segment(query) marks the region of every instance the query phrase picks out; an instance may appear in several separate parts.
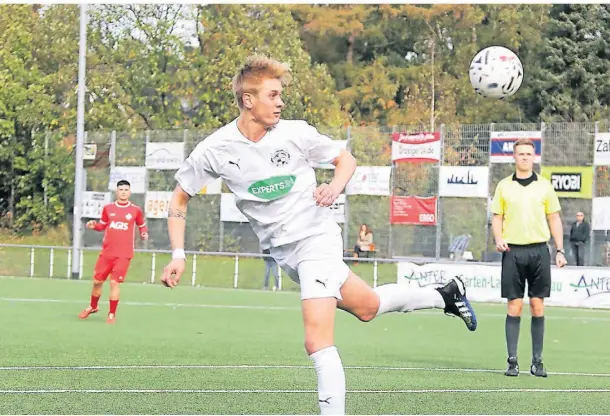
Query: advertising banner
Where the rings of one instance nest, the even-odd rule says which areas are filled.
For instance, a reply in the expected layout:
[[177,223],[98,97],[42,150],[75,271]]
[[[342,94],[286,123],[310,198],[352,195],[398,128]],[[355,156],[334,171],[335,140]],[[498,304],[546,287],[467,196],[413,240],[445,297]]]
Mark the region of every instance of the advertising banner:
[[450,197],[469,197],[488,198],[489,176],[489,167],[449,166],[441,166],[439,176],[439,196]]
[[184,142],[148,142],[146,146],[146,158],[145,165],[147,169],[170,170],[175,170],[179,169],[184,159]]
[[391,166],[358,166],[354,174],[346,187],[345,193],[348,195],[365,195],[386,196],[390,196],[390,186]]
[[592,199],[592,215],[591,228],[594,230],[610,230],[610,197],[597,197]]
[[135,194],[142,194],[146,192],[146,167],[118,167],[111,167],[108,190],[112,191],[116,191],[116,185],[119,180],[126,180],[130,182],[131,192]]
[[533,141],[535,148],[535,158],[534,162],[537,164],[541,164],[542,144],[542,131],[499,131],[499,132],[490,132],[490,159],[491,163],[514,163],[513,150],[513,146],[516,141],[523,138],[528,138]]
[[93,192],[87,191],[83,193],[81,211],[81,216],[85,218],[89,218],[100,219],[103,207],[111,202],[111,194],[108,192]]
[[420,133],[392,133],[392,162],[398,162],[422,163],[433,162],[439,162],[441,153],[440,132],[424,132]]
[[593,184],[593,167],[569,166],[541,166],[541,175],[549,180],[552,184],[558,196],[565,198],[581,198],[590,199],[593,195],[592,182]]
[[391,201],[390,224],[397,224],[432,225],[436,225],[437,219],[437,197],[428,197],[424,198],[415,196],[392,196]]
[[145,208],[145,213],[147,218],[167,218],[169,205],[171,198],[173,192],[150,191],[146,193]]
[[594,165],[601,166],[610,166],[610,133],[597,133],[595,137],[594,150]]
[[[429,285],[440,285],[446,282],[453,276],[459,276],[464,281],[470,302],[506,302],[501,297],[501,265],[494,265],[447,263],[429,264],[419,265],[409,262],[399,262],[397,269],[397,283],[416,285],[421,287]],[[555,306],[562,306],[588,308],[610,308],[610,268],[597,268],[571,267],[558,269],[553,266],[552,273],[551,294],[550,298],[545,299],[545,304]],[[527,290],[525,295],[527,300]]]

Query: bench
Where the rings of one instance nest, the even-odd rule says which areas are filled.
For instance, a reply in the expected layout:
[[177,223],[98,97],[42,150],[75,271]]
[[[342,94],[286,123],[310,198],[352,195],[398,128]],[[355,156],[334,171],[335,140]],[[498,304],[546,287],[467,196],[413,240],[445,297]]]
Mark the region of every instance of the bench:
[[454,237],[450,244],[448,248],[449,254],[449,258],[452,260],[461,260],[464,255],[467,249],[472,236],[468,234],[459,235]]
[[[359,257],[363,257],[370,258],[372,253],[372,258],[376,257],[376,253],[377,253],[376,247],[374,243],[370,244],[370,250],[361,252]],[[354,248],[344,249],[344,257],[348,257],[353,258]]]

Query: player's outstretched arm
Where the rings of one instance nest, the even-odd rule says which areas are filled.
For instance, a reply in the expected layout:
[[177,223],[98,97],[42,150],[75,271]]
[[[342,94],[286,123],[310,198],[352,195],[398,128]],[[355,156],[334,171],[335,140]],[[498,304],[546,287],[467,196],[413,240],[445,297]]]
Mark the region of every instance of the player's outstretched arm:
[[182,187],[178,184],[173,192],[168,211],[168,230],[172,251],[172,261],[164,268],[161,280],[164,285],[171,288],[175,287],[179,283],[182,273],[184,272],[186,257],[184,251],[184,244],[187,204],[190,199],[190,195],[182,189]]
[[336,167],[333,179],[329,184],[323,184],[318,187],[314,193],[314,198],[318,206],[329,206],[333,204],[336,199],[343,190],[353,175],[355,171],[357,164],[356,160],[351,153],[346,150],[342,150],[339,156],[335,159],[333,163]]

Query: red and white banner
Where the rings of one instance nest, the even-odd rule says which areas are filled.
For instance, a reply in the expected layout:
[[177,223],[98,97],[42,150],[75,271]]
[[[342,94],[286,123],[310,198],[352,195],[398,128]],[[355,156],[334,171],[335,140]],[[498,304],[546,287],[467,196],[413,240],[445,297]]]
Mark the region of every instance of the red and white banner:
[[441,151],[440,132],[423,132],[419,133],[392,133],[392,162],[405,161],[415,163],[438,162],[440,158]]
[[391,201],[390,224],[436,225],[437,221],[437,197],[398,196],[391,196]]

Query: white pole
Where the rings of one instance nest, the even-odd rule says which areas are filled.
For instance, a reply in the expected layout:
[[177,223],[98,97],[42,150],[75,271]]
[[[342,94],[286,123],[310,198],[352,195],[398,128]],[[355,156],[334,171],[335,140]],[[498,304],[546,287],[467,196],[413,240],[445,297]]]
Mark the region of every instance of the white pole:
[[[83,270],[83,251],[81,250],[79,250],[79,265],[78,274],[76,278],[76,279],[80,279],[82,278]],[[73,277],[74,279],[74,274]],[[73,252],[74,254],[74,251]]]
[[70,249],[68,249],[68,263],[67,274],[67,278],[70,279],[71,275],[71,270],[72,258],[72,254],[71,256],[72,250]]
[[234,277],[234,282],[233,287],[236,289],[238,286],[239,265],[239,258],[236,254],[235,258]]
[[194,253],[193,258],[192,273],[192,277],[191,284],[194,288],[196,281],[196,275],[197,261],[197,257]]
[[49,277],[52,278],[54,273],[54,248],[51,248],[50,251],[50,258],[49,273]]
[[151,266],[151,274],[150,283],[153,284],[154,284],[155,279],[156,267],[156,253],[154,252],[152,253]]
[[378,264],[377,260],[374,261],[373,270],[373,288],[376,288],[378,283]]
[[71,274],[72,279],[78,279],[80,270],[80,258],[81,234],[82,230],[81,217],[82,193],[84,189],[83,172],[84,132],[85,88],[86,54],[87,4],[80,4],[80,29],[79,52],[78,85],[77,126],[77,136],[75,150],[75,167],[74,190],[73,227],[72,262]]
[[30,277],[33,277],[34,275],[34,269],[35,253],[35,249],[36,248],[32,247],[30,249]]

